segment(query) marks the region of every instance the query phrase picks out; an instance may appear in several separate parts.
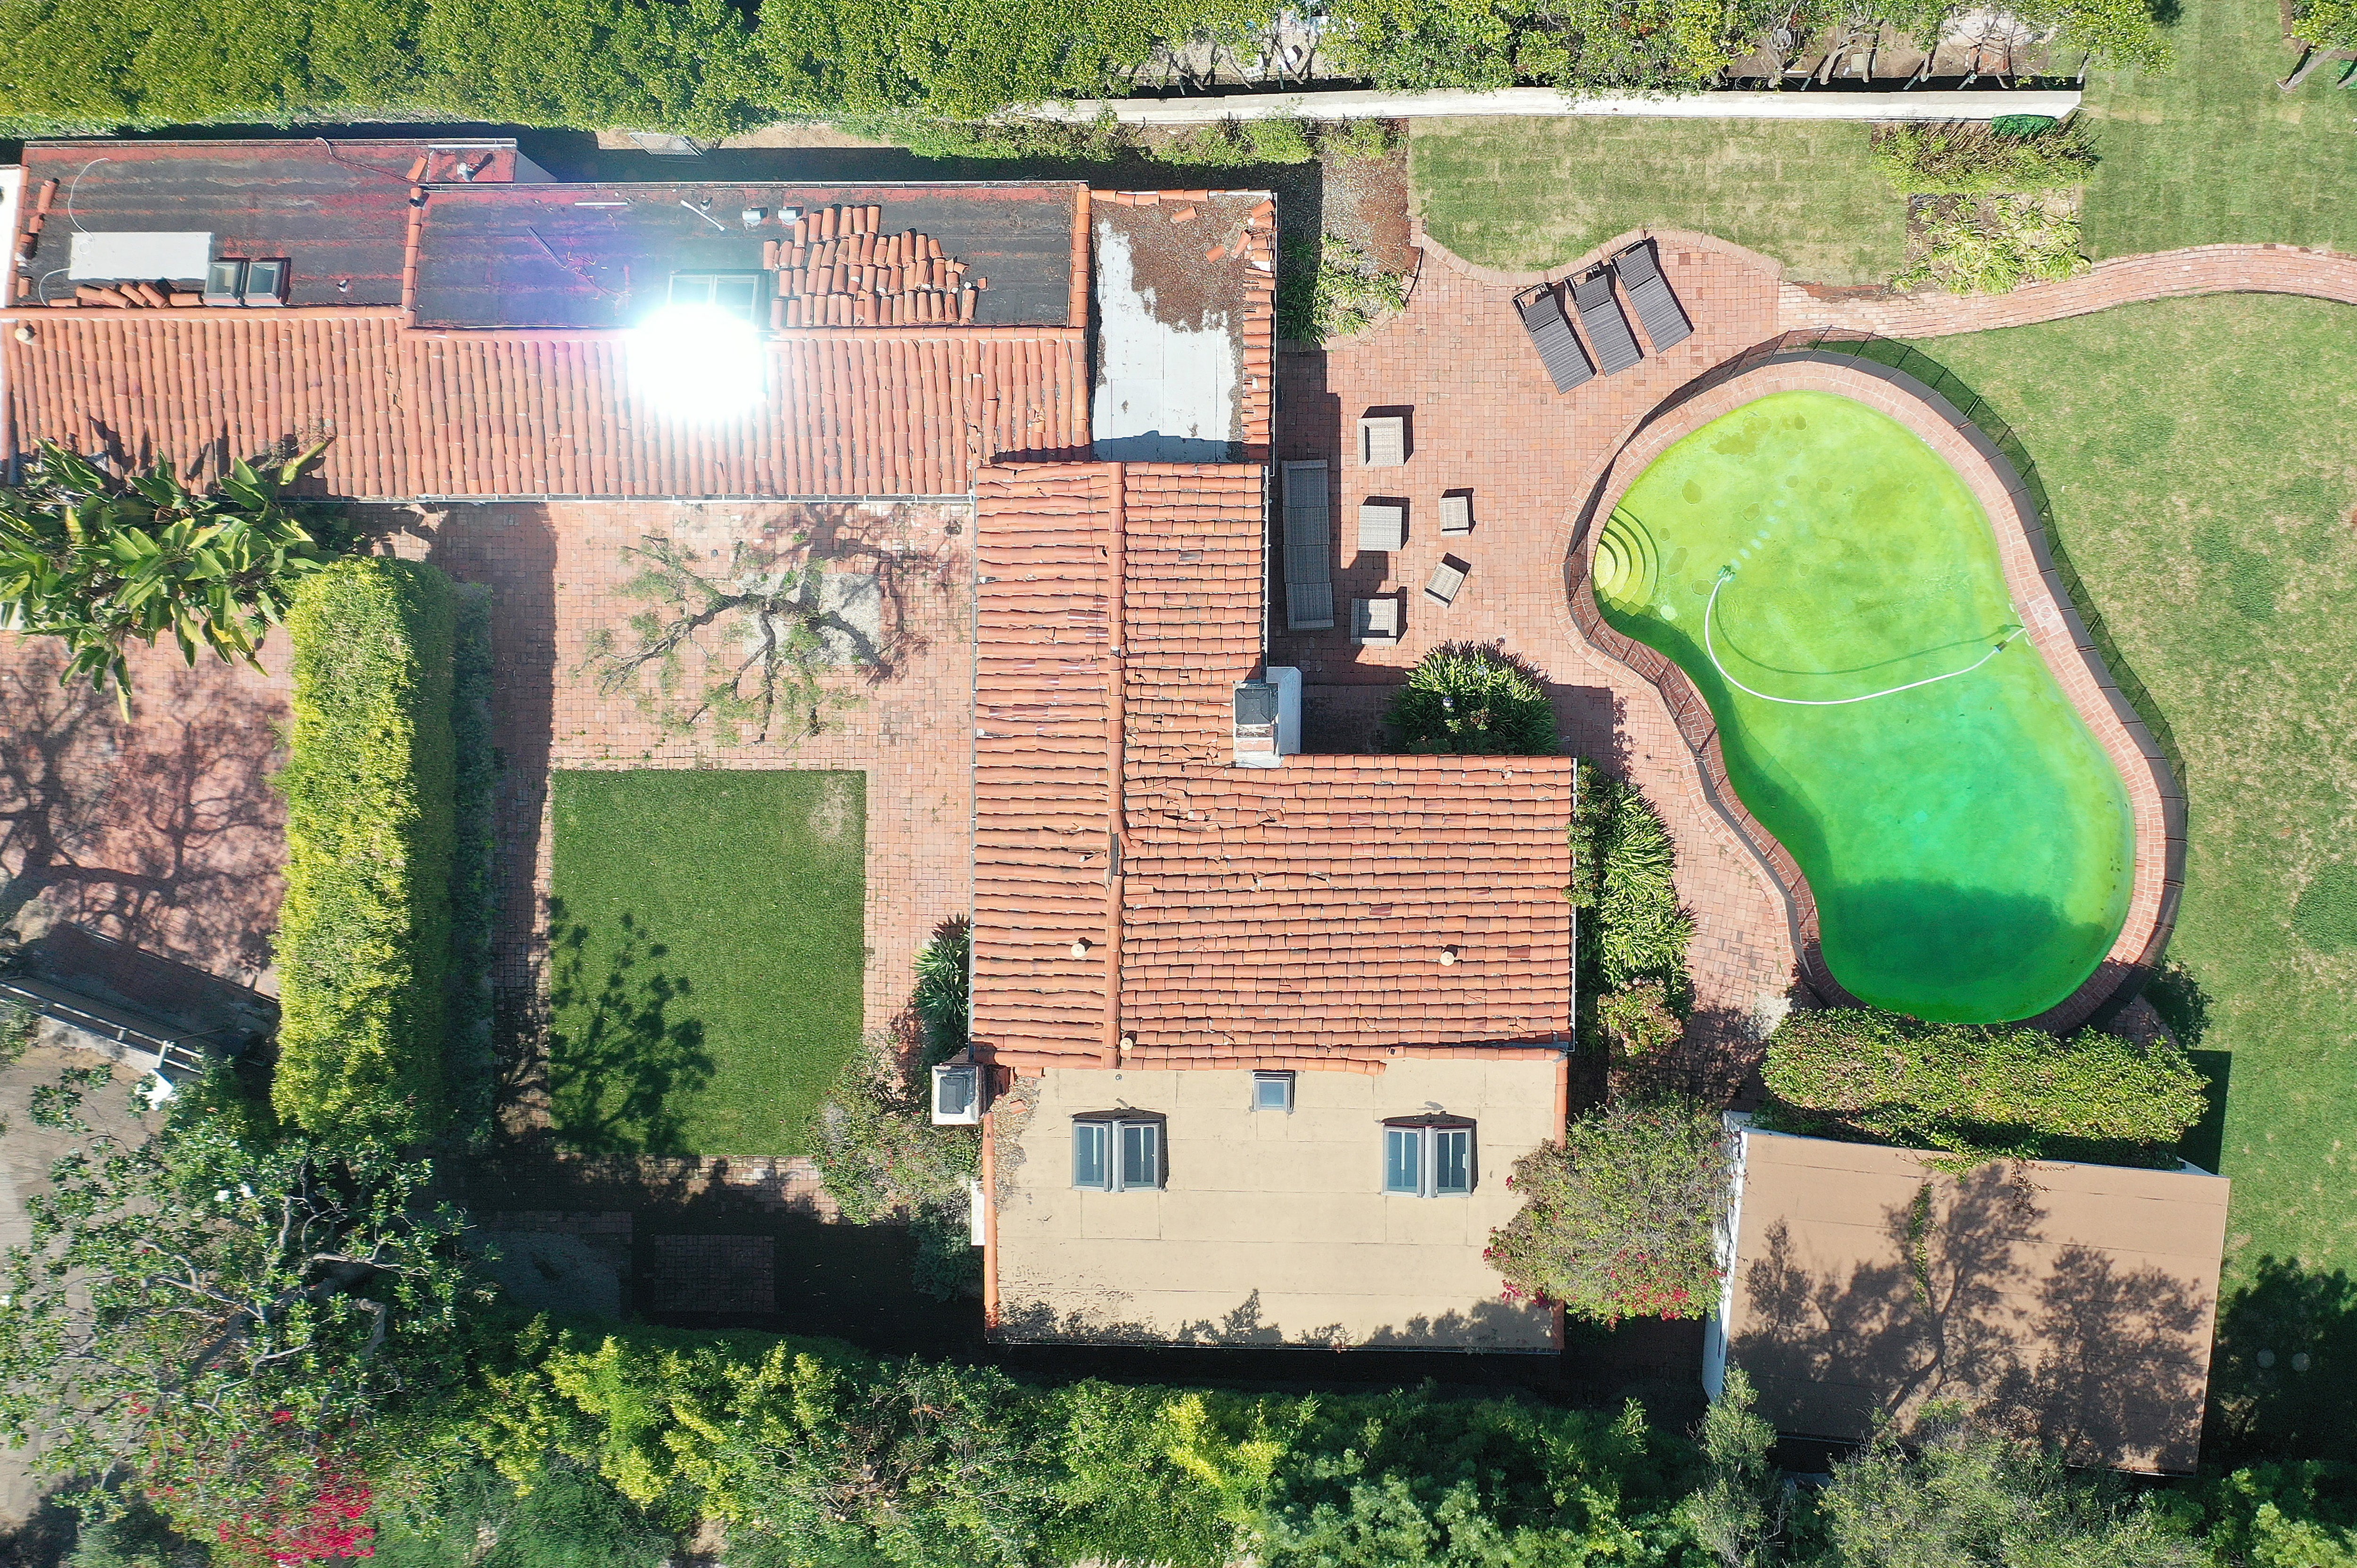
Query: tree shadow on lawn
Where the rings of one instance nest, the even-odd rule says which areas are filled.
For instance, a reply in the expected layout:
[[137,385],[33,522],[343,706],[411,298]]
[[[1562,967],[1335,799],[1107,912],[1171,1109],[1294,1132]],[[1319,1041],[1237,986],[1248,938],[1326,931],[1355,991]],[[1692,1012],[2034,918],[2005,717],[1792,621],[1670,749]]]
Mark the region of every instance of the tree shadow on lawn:
[[2305,1268],[2298,1260],[2263,1256],[2221,1304],[2212,1358],[2203,1458],[2210,1466],[2227,1468],[2271,1460],[2357,1461],[2357,1282],[2345,1271]]
[[663,967],[670,950],[651,936],[642,919],[625,911],[615,932],[596,931],[586,920],[573,919],[561,898],[550,900],[550,1020],[545,1073],[552,1131],[558,1142],[583,1154],[686,1155],[685,1105],[711,1083],[716,1069],[701,1019],[694,1015],[692,981]]

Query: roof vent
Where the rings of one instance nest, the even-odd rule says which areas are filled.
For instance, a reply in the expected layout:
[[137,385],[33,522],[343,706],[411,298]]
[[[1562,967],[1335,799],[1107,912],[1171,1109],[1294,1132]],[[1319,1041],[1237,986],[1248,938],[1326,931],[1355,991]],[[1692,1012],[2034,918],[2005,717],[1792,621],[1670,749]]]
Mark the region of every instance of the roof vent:
[[937,1125],[975,1125],[980,1122],[983,1107],[983,1089],[980,1065],[969,1062],[952,1062],[935,1065],[931,1070],[931,1123]]

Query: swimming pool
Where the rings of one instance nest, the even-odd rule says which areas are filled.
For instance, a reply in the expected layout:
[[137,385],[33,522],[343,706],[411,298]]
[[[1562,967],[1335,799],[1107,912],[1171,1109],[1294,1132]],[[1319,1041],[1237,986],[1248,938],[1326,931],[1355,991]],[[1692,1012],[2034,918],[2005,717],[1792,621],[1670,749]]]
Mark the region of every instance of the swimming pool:
[[1860,1000],[1932,1020],[1988,1022],[2030,1017],[2068,998],[2104,959],[2127,916],[2135,875],[2135,817],[2119,771],[2018,626],[1987,515],[1958,472],[1903,424],[1837,392],[1792,390],[1760,397],[1678,440],[1647,467],[1601,527],[1591,577],[1598,605],[1610,626],[1675,661],[1717,717],[1730,784],[1751,814],[1782,843],[1810,881],[1825,965]]

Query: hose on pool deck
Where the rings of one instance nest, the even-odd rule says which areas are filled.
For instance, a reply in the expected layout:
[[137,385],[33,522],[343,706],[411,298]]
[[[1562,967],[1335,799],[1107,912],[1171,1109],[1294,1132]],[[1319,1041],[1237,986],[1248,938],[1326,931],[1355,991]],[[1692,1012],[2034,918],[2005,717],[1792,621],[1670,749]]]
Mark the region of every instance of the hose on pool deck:
[[1722,566],[1706,606],[1702,628],[1706,654],[1721,677],[1738,690],[1756,698],[1781,704],[1824,706],[1850,704],[1892,695],[1972,673],[1994,658],[2028,629],[2023,626],[2016,626],[1969,667],[1871,693],[1837,699],[1800,699],[1773,695],[1746,685],[1730,673],[1717,656],[1711,637],[1711,619],[1720,591],[1734,574],[1733,566]]

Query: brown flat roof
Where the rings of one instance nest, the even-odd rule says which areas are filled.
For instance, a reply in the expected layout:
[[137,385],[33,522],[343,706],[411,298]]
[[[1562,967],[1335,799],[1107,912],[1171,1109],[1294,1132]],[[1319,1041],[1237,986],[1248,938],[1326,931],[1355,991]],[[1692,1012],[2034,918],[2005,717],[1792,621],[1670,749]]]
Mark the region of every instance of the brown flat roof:
[[[1727,1364],[1743,1369],[1760,1391],[1761,1413],[1785,1433],[1848,1440],[1868,1437],[1878,1417],[1905,1423],[1931,1400],[1955,1400],[2061,1445],[2073,1463],[2182,1474],[2197,1466],[2230,1182],[2205,1173],[2037,1162],[1990,1164],[1960,1176],[1929,1168],[1931,1154],[1745,1130],[1733,1259],[1722,1317]],[[1929,1190],[1928,1224],[1915,1221],[1918,1193]]]

